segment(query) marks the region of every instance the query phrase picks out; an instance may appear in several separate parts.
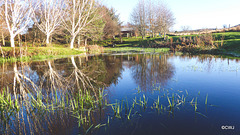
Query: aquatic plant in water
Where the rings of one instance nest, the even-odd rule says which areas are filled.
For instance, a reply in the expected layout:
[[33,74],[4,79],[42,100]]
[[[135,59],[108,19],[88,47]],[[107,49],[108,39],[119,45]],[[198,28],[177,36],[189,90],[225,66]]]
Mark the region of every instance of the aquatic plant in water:
[[[19,100],[19,95],[11,95],[9,91],[3,91],[0,95],[1,128],[8,127],[13,124],[11,124],[11,119],[21,119],[26,116],[18,115],[24,112],[31,112],[30,114],[26,113],[28,119],[33,119],[27,121],[35,123],[33,118],[37,115],[45,117],[46,120],[53,116],[57,113],[64,113],[75,118],[77,118],[79,127],[86,133],[91,132],[91,131],[107,125],[110,126],[111,121],[115,120],[114,118],[126,120],[130,120],[134,117],[142,117],[141,112],[150,111],[156,111],[160,114],[164,114],[168,112],[173,115],[175,108],[179,110],[183,107],[188,103],[194,107],[194,111],[198,114],[204,117],[208,117],[198,111],[198,104],[201,104],[197,97],[191,97],[187,90],[185,92],[178,90],[176,91],[172,89],[170,90],[162,88],[154,84],[154,91],[152,95],[147,95],[142,92],[140,88],[136,89],[138,94],[133,98],[129,99],[127,98],[121,101],[117,100],[113,103],[108,103],[104,89],[99,89],[96,97],[96,93],[92,93],[89,91],[85,91],[80,90],[73,92],[66,92],[55,90],[50,94],[51,96],[43,94],[41,91],[36,91],[36,95],[28,93],[28,98],[22,98]],[[108,114],[107,120],[105,123],[93,121],[94,117],[101,114],[106,108],[111,108],[113,112]],[[42,131],[31,127],[29,132]],[[208,98],[208,94],[206,96],[205,103],[207,106]],[[40,117],[37,121],[41,121]],[[6,131],[0,131],[4,133]],[[24,120],[26,123],[27,119]]]

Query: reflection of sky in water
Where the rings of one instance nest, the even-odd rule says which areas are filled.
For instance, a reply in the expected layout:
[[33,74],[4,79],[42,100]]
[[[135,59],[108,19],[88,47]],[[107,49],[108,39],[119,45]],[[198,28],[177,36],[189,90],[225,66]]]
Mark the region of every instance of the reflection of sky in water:
[[120,79],[119,77],[119,83],[116,85],[114,85],[114,84],[110,86],[109,91],[110,89],[109,94],[111,95],[115,95],[114,97],[110,97],[113,99],[114,102],[116,98],[117,99],[120,100],[124,98],[125,98],[125,96],[133,94],[135,92],[134,89],[136,89],[138,87],[133,79],[131,75],[131,70],[125,66],[124,65],[124,70]]
[[[117,100],[128,99],[129,102],[132,102],[132,98],[137,97],[141,97],[143,93],[148,97],[149,111],[155,99],[162,93],[152,91],[152,86],[156,81],[157,85],[170,91],[183,91],[184,94],[187,89],[190,98],[198,96],[198,111],[207,116],[207,118],[197,115],[191,105],[187,105],[175,110],[174,113],[174,118],[168,114],[159,115],[153,111],[141,112],[142,117],[132,118],[131,122],[126,120],[122,123],[117,120],[111,123],[109,134],[126,134],[130,133],[137,134],[199,134],[205,134],[209,133],[214,134],[224,133],[229,134],[238,132],[239,134],[240,129],[236,129],[235,132],[224,132],[220,129],[222,125],[232,125],[238,127],[240,126],[240,118],[239,114],[240,110],[240,74],[240,64],[233,60],[231,60],[208,57],[202,60],[200,56],[189,58],[189,57],[161,55],[136,55],[129,57],[118,55],[120,56],[99,56],[99,60],[89,56],[88,61],[81,63],[75,59],[77,66],[83,71],[89,72],[91,66],[92,70],[107,70],[106,72],[102,72],[102,76],[98,77],[103,78],[108,82],[111,82],[106,89],[108,101],[109,103],[113,103]],[[23,73],[31,79],[35,83],[39,82],[41,74],[43,74],[45,70],[48,70],[47,66],[33,64],[24,68],[24,70],[29,71]],[[57,72],[65,77],[72,73],[73,67],[70,61],[66,59],[63,59],[52,62],[52,65]],[[206,109],[205,102],[205,98],[208,93],[208,102],[209,104]],[[78,133],[77,125],[74,125],[73,134]],[[101,134],[106,134],[103,127],[99,132]],[[139,94],[136,89],[139,87],[143,91]],[[161,103],[166,104],[168,103],[165,97]],[[106,114],[111,113],[111,109],[107,110]],[[92,68],[96,65],[100,66],[97,68]],[[11,75],[7,78],[11,81]],[[91,75],[95,76],[95,72]],[[40,71],[40,66],[43,69]],[[101,121],[106,122],[106,119]],[[83,66],[78,66],[82,64]],[[19,70],[21,70],[19,65]],[[9,73],[14,73],[10,71]]]
[[[240,118],[239,114],[240,110],[240,79],[239,72],[240,64],[233,61],[210,58],[201,62],[198,58],[181,58],[177,56],[169,57],[167,61],[174,67],[174,74],[163,87],[167,89],[178,90],[183,91],[188,90],[189,95],[198,96],[198,99],[199,104],[198,109],[200,112],[207,116],[207,119],[197,115],[192,110],[188,108],[183,109],[182,111],[176,110],[174,120],[166,115],[161,116],[152,114],[144,114],[144,117],[140,119],[142,127],[149,128],[148,132],[139,129],[139,134],[146,133],[154,134],[159,133],[173,134],[177,133],[194,134],[203,134],[210,133],[214,134],[219,133],[235,133],[240,131],[238,128],[235,132],[225,132],[221,131],[221,125],[232,125],[236,127],[240,126]],[[124,66],[123,69],[121,78],[117,86],[113,85],[109,88],[111,94],[111,98],[113,102],[117,99],[121,100],[127,97],[130,98],[136,96],[136,89],[138,85],[134,79],[132,74],[134,69]],[[164,132],[164,128],[161,132],[155,128],[159,128],[160,121],[168,127],[169,129]],[[143,93],[156,98],[158,93],[153,94],[150,90]],[[209,106],[205,109],[205,100],[207,93]],[[113,133],[120,134],[120,133],[112,131]],[[176,130],[176,132],[170,131],[168,130]]]

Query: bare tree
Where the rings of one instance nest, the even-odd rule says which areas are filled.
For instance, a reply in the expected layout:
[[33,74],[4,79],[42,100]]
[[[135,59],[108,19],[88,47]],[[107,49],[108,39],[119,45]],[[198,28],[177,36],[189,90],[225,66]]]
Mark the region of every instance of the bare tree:
[[190,26],[186,26],[188,25],[184,26],[181,26],[182,31],[185,32],[189,31],[190,30]]
[[94,20],[96,19],[95,12],[97,9],[97,2],[96,4],[95,0],[65,0],[66,7],[65,10],[65,16],[62,16],[63,25],[66,29],[71,35],[71,39],[70,48],[73,48],[74,46],[74,42],[76,37],[79,33],[82,30],[89,24]]
[[137,27],[140,34],[143,38],[145,37],[147,29],[152,33],[152,36],[154,36],[155,32],[159,32],[164,33],[165,36],[167,31],[168,32],[171,26],[172,27],[173,25],[175,20],[171,11],[165,4],[157,0],[149,0],[146,2],[143,0],[139,0],[138,4],[136,6],[133,10],[131,18],[133,23]]
[[148,0],[147,3],[147,11],[146,9],[147,15],[147,24],[150,31],[152,35],[152,37],[154,37],[156,26],[155,24],[157,23],[155,23],[157,19],[156,13],[157,15],[156,7],[153,0]]
[[160,2],[157,4],[156,11],[158,11],[157,15],[156,26],[156,31],[157,29],[159,33],[160,32],[164,34],[164,39],[166,36],[166,32],[170,31],[169,30],[174,24],[175,19],[172,12],[171,11],[167,6],[166,4]]
[[[5,37],[7,33],[6,30],[7,32],[7,27],[5,21],[3,17],[0,17],[0,28],[2,41],[2,45],[5,46]],[[1,12],[2,12],[4,11],[0,11]],[[0,14],[1,14],[1,13],[0,12]],[[0,44],[1,44],[1,43],[0,42]]]
[[[31,0],[4,0],[4,16],[10,36],[11,47],[15,47],[14,39],[16,35],[17,35],[24,31],[29,24],[30,23],[32,14],[34,9],[31,8]],[[35,7],[37,5],[36,3]]]
[[[91,39],[91,42],[92,40],[94,45],[94,41],[101,40],[103,36],[104,32],[104,30],[106,22],[104,21],[104,8],[100,6],[96,8],[98,8],[98,9],[95,13],[96,18],[100,18],[99,19],[95,19],[90,23],[81,31],[80,32],[78,38],[79,36],[78,41],[79,41],[78,43],[80,46],[80,36],[82,36],[84,41],[85,49],[87,48],[87,43],[88,39]],[[103,18],[101,18],[102,16]]]
[[49,39],[50,37],[57,28],[58,27],[60,26],[61,21],[60,17],[65,15],[64,14],[63,9],[65,5],[64,2],[64,0],[38,0],[38,3],[42,3],[40,4],[39,4],[37,9],[35,11],[33,17],[33,19],[37,27],[47,36],[46,39],[46,44],[48,44],[50,43]]
[[146,34],[147,19],[146,16],[147,16],[146,13],[146,8],[144,0],[139,0],[138,3],[133,10],[131,15],[131,19],[134,25],[135,24],[137,26],[138,30],[139,31],[141,36],[143,37],[141,38],[145,38]]

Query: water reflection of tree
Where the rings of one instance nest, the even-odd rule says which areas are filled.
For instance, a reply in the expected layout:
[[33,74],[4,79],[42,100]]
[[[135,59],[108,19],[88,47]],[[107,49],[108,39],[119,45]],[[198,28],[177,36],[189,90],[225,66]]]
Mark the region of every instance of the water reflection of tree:
[[[119,77],[121,77],[121,74],[123,69],[122,62],[124,60],[120,57],[110,56],[102,56],[98,57],[94,57],[97,59],[93,65],[98,65],[98,68],[105,71],[100,75],[99,75],[97,79],[100,80],[101,80],[107,85],[105,86],[110,86],[111,84],[115,84],[115,86],[118,82]],[[103,64],[98,64],[100,62]]]
[[[96,87],[94,87],[95,85],[102,84],[102,82],[100,82],[89,76],[88,74],[93,74],[94,71],[88,70],[89,71],[85,71],[88,69],[83,69],[81,70],[76,64],[75,59],[72,55],[71,60],[72,64],[74,68],[73,68],[72,72],[68,78],[68,84],[69,84],[71,88],[75,88],[79,90],[83,89],[85,93],[86,91],[90,90],[95,93],[98,91]],[[101,72],[100,70],[99,72]]]
[[40,88],[41,90],[45,90],[49,91],[50,90],[52,92],[57,90],[58,91],[65,91],[68,87],[66,79],[63,77],[62,73],[57,70],[54,65],[54,61],[52,61],[48,60],[47,62],[46,60],[46,66],[44,66],[48,68],[45,68],[44,73],[41,77],[40,75],[41,80],[40,78]]
[[104,86],[106,87],[111,85],[112,83],[117,84],[118,80],[118,79],[121,75],[121,72],[123,68],[122,65],[122,60],[119,58],[115,58],[112,56],[94,56],[86,58],[82,57],[74,58],[74,61],[72,60],[73,58],[71,58],[71,60],[73,64],[71,65],[75,65],[77,66],[74,66],[75,71],[76,69],[81,70],[81,72],[85,74],[90,78],[94,79],[97,82],[99,82],[98,85],[99,88],[103,88]]
[[[35,107],[33,110],[30,100],[34,100],[36,95],[36,91],[46,91],[50,90],[51,93],[47,93],[43,95],[42,94],[44,103],[51,102],[50,99],[57,103],[57,101],[53,91],[56,90],[59,95],[64,95],[62,90],[67,88],[68,84],[64,76],[65,74],[61,70],[57,70],[53,61],[47,61],[42,71],[38,72],[41,73],[44,71],[44,74],[41,76],[37,76],[33,75],[37,72],[32,71],[29,65],[22,63],[19,65],[16,63],[13,64],[11,75],[9,83],[13,84],[12,94],[13,92],[16,100],[20,94],[23,98],[21,98],[20,111],[10,115],[11,119],[7,119],[11,121],[4,124],[2,124],[0,120],[0,125],[6,125],[4,130],[7,130],[6,133],[27,134],[57,134],[61,133],[59,129],[60,127],[62,131],[69,131],[73,126],[78,125],[77,121],[79,121],[71,115],[73,115],[71,111],[65,111],[61,109],[59,110],[55,110],[51,111],[41,110],[41,108],[36,109]],[[93,124],[97,125],[98,121],[104,116],[104,111],[100,109],[101,115],[94,115],[92,111],[90,116],[93,121]],[[91,125],[87,124],[81,126],[85,132]],[[49,100],[47,102],[44,96],[52,95],[55,98],[49,98],[45,97]],[[79,112],[79,115],[90,115],[83,112]],[[77,67],[74,67],[74,70],[78,70]],[[37,85],[39,80],[41,85]],[[94,113],[99,113],[99,111],[94,111]],[[0,130],[2,134],[2,126]],[[61,100],[65,97],[60,97]],[[81,77],[77,79],[82,79]],[[32,91],[29,93],[27,92]],[[30,95],[32,96],[25,96]]]
[[[13,131],[17,133],[30,133],[28,134],[37,133],[54,133],[59,127],[62,129],[67,129],[67,127],[74,127],[66,120],[71,119],[70,123],[75,120],[76,123],[76,119],[67,113],[60,111],[61,112],[53,111],[52,114],[49,112],[42,112],[41,109],[32,110],[32,104],[27,101],[33,100],[37,97],[37,93],[41,93],[43,98],[41,99],[45,103],[54,101],[55,103],[56,94],[62,98],[66,91],[70,90],[73,91],[79,91],[79,89],[83,89],[83,81],[85,84],[85,90],[90,91],[91,88],[95,90],[95,91],[105,86],[109,86],[113,83],[117,84],[118,79],[121,75],[122,67],[122,58],[113,56],[93,56],[91,57],[72,57],[69,59],[53,60],[49,60],[45,62],[19,63],[14,63],[13,65],[3,66],[2,69],[3,73],[1,75],[1,86],[5,85],[11,87],[9,86],[14,86],[10,90],[13,94],[17,96],[22,95],[21,101],[24,106],[22,104],[20,108],[22,108],[14,117],[13,121],[15,121],[13,126],[9,124],[8,128],[14,128]],[[104,110],[100,110],[101,114],[99,111],[91,112],[91,119],[94,124],[98,123],[104,115]],[[84,128],[87,130],[90,125],[86,125]],[[47,127],[43,125],[47,123]],[[3,72],[7,71],[6,74]],[[82,115],[82,112],[79,113]],[[7,75],[7,79],[5,78]]]
[[162,85],[166,84],[169,79],[173,76],[175,68],[168,62],[168,56],[166,55],[157,55],[145,54],[143,55],[136,55],[135,57],[135,61],[132,61],[131,64],[132,75],[136,82],[142,90],[151,90],[152,85],[158,83],[159,83]]

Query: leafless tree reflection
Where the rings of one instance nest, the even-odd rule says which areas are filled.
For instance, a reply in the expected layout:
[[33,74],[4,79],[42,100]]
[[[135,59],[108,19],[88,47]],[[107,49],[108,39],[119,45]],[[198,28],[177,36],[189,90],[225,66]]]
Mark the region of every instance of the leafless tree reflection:
[[[89,67],[86,69],[81,70],[77,65],[75,61],[75,59],[72,55],[71,60],[72,64],[74,68],[71,74],[68,78],[68,83],[71,88],[83,89],[85,93],[88,90],[90,90],[95,93],[95,96],[98,89],[95,85],[104,85],[104,83],[95,79],[89,75],[91,71],[90,71],[87,69],[89,69]],[[96,73],[95,76],[98,76],[97,72],[102,72],[100,71],[92,71]],[[86,70],[87,70],[88,70],[87,72]],[[80,63],[81,65],[81,62]]]
[[166,84],[169,79],[174,75],[174,68],[172,64],[167,61],[168,57],[168,55],[157,55],[145,54],[143,55],[139,55],[135,56],[135,62],[133,62],[131,67],[132,69],[132,73],[133,77],[142,90],[150,90],[153,84],[159,83],[162,85]]
[[23,63],[21,63],[21,72],[19,71],[16,63],[14,63],[13,68],[14,73],[13,84],[13,90],[15,97],[18,92],[21,96],[25,97],[26,93],[33,92],[37,92],[39,89],[37,85],[32,80],[28,75],[31,74],[29,70],[25,70],[25,68],[28,68],[28,65],[23,65]]
[[48,67],[46,71],[45,69],[43,76],[41,77],[40,86],[41,89],[44,89],[49,91],[50,90],[52,92],[57,90],[58,91],[66,91],[68,87],[67,82],[65,78],[66,77],[62,77],[64,76],[58,72],[52,65],[54,65],[54,62],[51,62],[49,59],[46,63],[47,67]]

